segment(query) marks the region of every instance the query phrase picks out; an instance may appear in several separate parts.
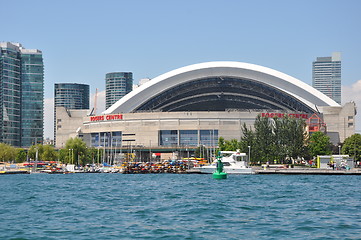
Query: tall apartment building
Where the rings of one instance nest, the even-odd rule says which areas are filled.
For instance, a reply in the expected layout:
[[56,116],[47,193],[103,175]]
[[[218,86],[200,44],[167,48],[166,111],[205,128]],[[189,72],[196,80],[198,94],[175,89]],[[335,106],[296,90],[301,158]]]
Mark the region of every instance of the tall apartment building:
[[28,147],[34,144],[38,144],[43,142],[43,130],[44,126],[43,122],[44,106],[44,69],[42,51],[35,49],[25,49],[20,43],[0,42],[0,141],[18,147]]
[[341,104],[341,52],[334,52],[331,57],[317,57],[316,61],[313,62],[313,76],[312,74],[313,79],[312,83],[313,87],[320,91],[337,102],[337,103]]
[[84,84],[70,83],[57,83],[55,84],[54,99],[55,99],[54,106],[58,107],[62,106],[67,108],[68,109],[89,109],[89,98],[90,90],[89,85]]
[[79,110],[90,109],[89,99],[90,95],[90,90],[89,85],[84,84],[70,83],[56,83],[54,89],[54,141],[56,145],[57,130],[62,127],[61,120],[57,116],[57,107],[63,107],[66,109]]
[[107,109],[124,96],[128,93],[132,91],[133,87],[133,76],[132,72],[113,72],[111,73],[107,73],[106,76],[106,109]]

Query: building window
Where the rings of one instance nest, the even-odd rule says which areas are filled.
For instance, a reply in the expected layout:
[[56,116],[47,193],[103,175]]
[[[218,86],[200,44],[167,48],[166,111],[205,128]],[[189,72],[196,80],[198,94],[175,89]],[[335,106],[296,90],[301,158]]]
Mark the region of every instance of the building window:
[[353,127],[354,124],[352,123],[348,123],[348,127]]
[[121,147],[122,145],[122,133],[121,131],[118,131],[114,132],[108,132],[92,133],[91,136],[91,146],[94,147]]
[[210,146],[214,147],[218,145],[218,130],[199,130],[201,131],[195,130],[159,130],[159,145],[162,146],[184,146],[182,147],[189,146],[193,146],[204,145],[210,147]]
[[99,133],[91,133],[91,146],[93,147],[97,147],[101,146],[99,144]]
[[159,133],[159,145],[162,146],[177,146],[178,144],[178,131],[176,130],[160,130]]
[[112,132],[112,139],[111,143],[112,147],[121,147],[122,145],[122,132],[118,131],[116,132]]
[[179,133],[180,145],[183,146],[198,146],[198,130],[180,130]]
[[353,116],[348,116],[348,120],[350,121],[353,120]]
[[217,146],[218,144],[218,130],[200,130],[200,143],[201,145],[210,146]]

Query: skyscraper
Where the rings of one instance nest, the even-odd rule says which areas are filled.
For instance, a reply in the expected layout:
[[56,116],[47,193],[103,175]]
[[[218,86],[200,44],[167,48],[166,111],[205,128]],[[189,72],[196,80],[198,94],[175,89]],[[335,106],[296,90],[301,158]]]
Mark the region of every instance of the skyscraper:
[[133,85],[133,77],[131,72],[114,72],[110,73],[106,73],[106,108],[107,109],[121,98],[127,94],[128,93],[132,91]]
[[59,107],[64,107],[67,109],[89,109],[89,95],[90,90],[89,85],[84,84],[70,83],[56,83],[54,90],[54,141],[56,145],[56,133],[59,122],[58,122],[56,109]]
[[20,43],[0,42],[0,113],[1,117],[0,122],[0,142],[7,143],[19,147],[26,147],[43,142],[43,119],[44,97],[44,68],[42,54],[41,50],[33,49],[24,49]]
[[312,84],[314,88],[315,88],[334,100],[341,105],[341,52],[334,52],[331,57],[317,57],[317,60],[313,62],[313,80]]
[[89,109],[89,85],[84,84],[70,83],[56,83],[55,86],[55,90],[54,94],[55,98],[54,107],[58,107],[62,106],[67,108],[68,109]]

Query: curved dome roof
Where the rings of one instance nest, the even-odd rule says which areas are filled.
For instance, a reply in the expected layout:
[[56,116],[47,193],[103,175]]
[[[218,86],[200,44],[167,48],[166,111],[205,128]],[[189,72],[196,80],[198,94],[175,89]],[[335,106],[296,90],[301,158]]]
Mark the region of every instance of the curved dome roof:
[[299,80],[290,76],[275,70],[257,65],[238,62],[206,62],[187,66],[166,73],[155,78],[129,93],[114,104],[103,113],[105,114],[134,112],[141,111],[223,111],[228,109],[251,110],[275,110],[294,111],[313,112],[317,111],[316,106],[339,106],[339,104],[314,88]]

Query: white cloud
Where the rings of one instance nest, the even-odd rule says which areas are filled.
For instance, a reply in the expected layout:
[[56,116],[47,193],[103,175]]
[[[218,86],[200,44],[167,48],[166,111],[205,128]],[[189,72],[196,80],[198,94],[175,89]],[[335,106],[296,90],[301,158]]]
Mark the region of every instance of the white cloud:
[[49,99],[44,99],[44,138],[47,138],[54,139],[54,98],[47,98]]
[[361,101],[361,80],[359,80],[350,86],[342,86],[342,93],[343,103],[349,102],[352,101],[360,103]]
[[[96,114],[99,115],[104,111],[105,111],[105,89],[104,91],[98,92],[97,97],[97,109]],[[90,104],[91,108],[93,108],[94,107],[95,93],[91,95]]]

